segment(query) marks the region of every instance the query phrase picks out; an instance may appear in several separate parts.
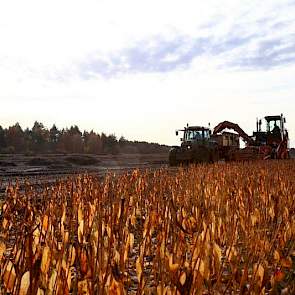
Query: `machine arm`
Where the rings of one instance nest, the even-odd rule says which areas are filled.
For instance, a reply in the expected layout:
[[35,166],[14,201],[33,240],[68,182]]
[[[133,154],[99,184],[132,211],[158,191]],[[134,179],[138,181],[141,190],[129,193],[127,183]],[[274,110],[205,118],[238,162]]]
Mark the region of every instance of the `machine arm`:
[[253,139],[249,136],[241,129],[239,125],[228,121],[223,121],[216,126],[214,127],[213,134],[215,135],[225,129],[232,129],[236,132],[237,132],[240,137],[247,143],[245,144],[251,145],[254,143]]

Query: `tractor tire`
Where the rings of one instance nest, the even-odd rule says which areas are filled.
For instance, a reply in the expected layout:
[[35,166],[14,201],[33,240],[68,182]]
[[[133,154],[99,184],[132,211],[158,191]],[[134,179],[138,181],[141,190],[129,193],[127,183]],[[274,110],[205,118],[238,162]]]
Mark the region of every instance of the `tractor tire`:
[[194,163],[209,163],[211,158],[210,151],[207,147],[201,146],[194,151],[193,159],[192,159]]
[[177,151],[176,149],[172,149],[171,151],[170,149],[169,156],[169,166],[177,166],[178,164],[177,155],[176,157]]
[[210,163],[218,162],[219,160],[219,154],[217,148],[216,150],[212,150],[210,154]]

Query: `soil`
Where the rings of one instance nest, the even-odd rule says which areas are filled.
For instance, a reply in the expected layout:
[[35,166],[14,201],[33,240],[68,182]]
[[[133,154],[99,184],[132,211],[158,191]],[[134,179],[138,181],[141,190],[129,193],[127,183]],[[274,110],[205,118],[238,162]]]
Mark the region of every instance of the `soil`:
[[40,186],[49,185],[55,182],[57,178],[66,177],[75,174],[84,173],[88,173],[100,175],[104,175],[109,172],[122,173],[122,172],[132,170],[136,168],[141,169],[145,169],[167,167],[168,163],[168,153],[163,154],[128,154],[106,155],[63,154],[30,155],[18,154],[4,154],[0,155],[0,199],[4,197],[5,190],[8,184],[18,182],[21,186],[25,181],[29,181],[34,186]]

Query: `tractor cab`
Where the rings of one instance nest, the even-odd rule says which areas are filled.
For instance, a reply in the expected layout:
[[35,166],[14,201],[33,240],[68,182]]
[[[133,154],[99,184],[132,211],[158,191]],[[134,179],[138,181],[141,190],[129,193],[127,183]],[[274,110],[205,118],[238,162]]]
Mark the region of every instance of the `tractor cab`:
[[178,134],[178,132],[181,131],[183,132],[183,137],[181,138],[182,144],[191,143],[200,141],[201,142],[207,141],[211,138],[210,137],[211,132],[209,128],[198,126],[188,126],[184,128],[185,129],[175,131],[177,136]]
[[176,136],[178,136],[179,132],[183,132],[181,139],[181,146],[173,146],[169,153],[169,163],[173,166],[178,164],[199,163],[205,163],[218,161],[219,154],[218,153],[218,146],[216,141],[212,140],[211,135],[211,131],[208,127],[196,126],[188,126],[183,129],[176,131]]
[[255,142],[255,144],[259,146],[262,145],[267,145],[276,146],[283,140],[285,136],[288,136],[284,125],[286,121],[282,114],[281,115],[271,116],[267,116],[263,119],[265,119],[265,131],[262,131],[262,120],[257,121],[257,131],[253,133],[253,138]]

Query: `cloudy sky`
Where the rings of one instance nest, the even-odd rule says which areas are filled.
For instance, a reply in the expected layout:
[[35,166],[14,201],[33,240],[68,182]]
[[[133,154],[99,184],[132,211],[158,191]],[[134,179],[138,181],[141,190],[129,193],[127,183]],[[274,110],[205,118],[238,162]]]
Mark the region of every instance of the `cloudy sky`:
[[1,125],[6,127],[18,121],[24,127],[31,127],[36,119],[41,121],[49,128],[54,122],[60,128],[76,124],[84,129],[116,134],[128,138],[170,144],[179,143],[173,130],[183,127],[186,123],[213,126],[224,120],[230,120],[239,124],[249,135],[254,130],[256,117],[282,113],[286,116],[292,145],[295,146],[295,0],[242,0],[174,0],[92,0],[9,1],[0,1],[0,81]]

